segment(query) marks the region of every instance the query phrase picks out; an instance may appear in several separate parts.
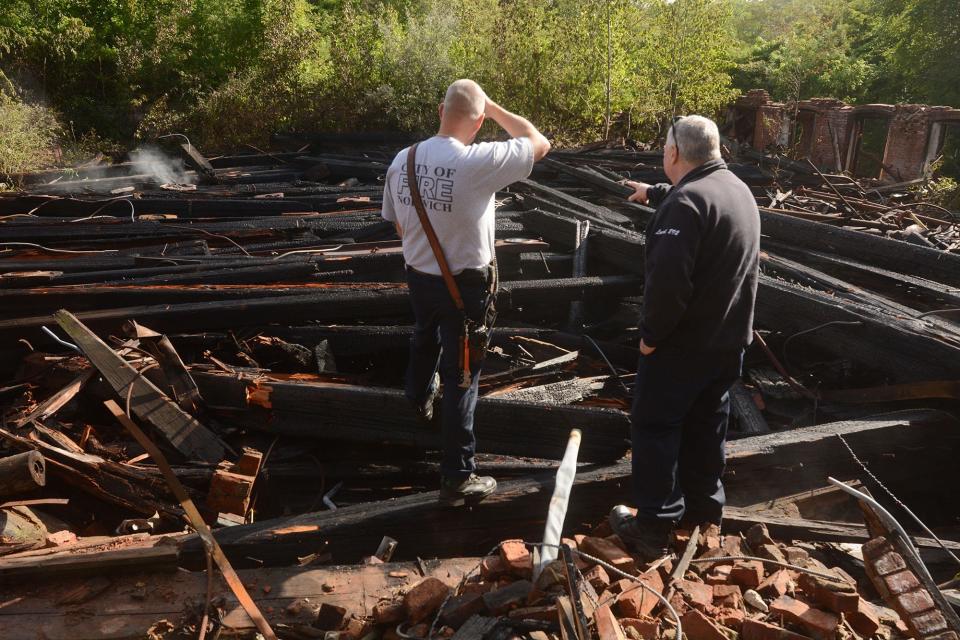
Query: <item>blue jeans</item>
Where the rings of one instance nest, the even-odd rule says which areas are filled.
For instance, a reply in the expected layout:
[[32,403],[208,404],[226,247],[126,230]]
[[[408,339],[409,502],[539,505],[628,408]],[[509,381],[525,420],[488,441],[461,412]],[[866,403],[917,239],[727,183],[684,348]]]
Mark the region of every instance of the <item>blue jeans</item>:
[[649,356],[641,356],[635,381],[631,418],[632,432],[632,473],[638,518],[674,522],[683,519],[693,524],[721,522],[725,496],[721,478],[725,465],[725,443],[730,410],[729,389],[741,373],[743,352],[692,357],[657,351]]
[[[477,400],[480,365],[472,369],[472,383],[467,389],[459,386],[460,366],[458,346],[463,327],[463,316],[454,304],[442,278],[417,272],[407,268],[407,281],[415,318],[415,325],[410,344],[410,355],[407,372],[405,394],[410,401],[418,405],[423,403],[431,391],[430,387],[435,373],[439,370],[443,391],[441,407],[442,443],[443,449],[441,473],[445,479],[464,480],[476,469],[475,458],[476,441],[473,428],[474,412]],[[486,280],[479,272],[471,270],[455,276],[468,317],[476,321],[481,320],[487,292]]]

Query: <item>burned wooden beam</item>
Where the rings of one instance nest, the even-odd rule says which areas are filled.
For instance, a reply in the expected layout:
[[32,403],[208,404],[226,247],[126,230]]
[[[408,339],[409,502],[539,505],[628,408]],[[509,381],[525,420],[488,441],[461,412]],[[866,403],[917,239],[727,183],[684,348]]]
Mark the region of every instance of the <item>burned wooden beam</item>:
[[66,310],[55,313],[55,319],[110,384],[121,398],[129,398],[130,411],[152,426],[164,440],[186,458],[217,462],[224,458],[229,449],[221,439],[181,409],[138,371]]
[[22,493],[28,493],[44,487],[46,483],[46,465],[42,454],[36,451],[29,451],[0,458],[0,497],[12,496]]
[[[422,425],[401,390],[340,384],[285,381],[263,377],[194,372],[200,391],[211,407],[247,411],[240,419],[245,426],[285,435],[367,443],[408,445],[440,450],[440,432]],[[584,437],[580,450],[580,459],[592,461],[613,461],[625,453],[628,434],[628,418],[622,411],[606,408],[570,406],[482,397],[478,400],[475,418],[479,452],[557,459],[563,455],[566,435],[573,428],[583,429]]]
[[[385,501],[345,507],[332,512],[310,513],[224,529],[215,534],[226,552],[236,557],[251,556],[269,562],[284,562],[324,542],[339,561],[353,560],[369,554],[384,534],[399,540],[398,552],[404,556],[484,553],[505,537],[531,539],[541,537],[556,474],[551,473],[501,482],[498,491],[468,512],[439,508],[436,492],[411,495]],[[724,478],[728,499],[729,530],[745,530],[758,521],[773,522],[778,518],[741,509],[738,505],[753,505],[766,494],[773,496],[821,487],[828,475],[850,480],[863,473],[836,436],[840,432],[877,474],[898,482],[915,476],[915,465],[925,468],[939,460],[949,469],[948,460],[960,439],[960,423],[948,413],[927,410],[900,412],[863,420],[841,422],[746,438],[728,443],[728,464]],[[630,462],[611,465],[579,467],[566,520],[568,527],[604,520],[612,504],[631,501]],[[844,524],[818,523],[808,520],[780,521],[787,533],[796,539],[867,540],[866,528]],[[183,546],[184,553],[195,557],[201,546],[194,539]],[[770,482],[757,484],[757,477],[769,478]]]

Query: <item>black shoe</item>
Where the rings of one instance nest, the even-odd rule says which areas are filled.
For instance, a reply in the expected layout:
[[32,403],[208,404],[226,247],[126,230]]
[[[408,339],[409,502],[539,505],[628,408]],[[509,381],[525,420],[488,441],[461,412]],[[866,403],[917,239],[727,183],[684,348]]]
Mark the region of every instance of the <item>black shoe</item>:
[[440,382],[439,373],[435,373],[433,377],[425,400],[421,403],[414,403],[414,408],[419,418],[424,422],[429,424],[432,423],[434,416],[434,409],[440,390]]
[[479,476],[472,474],[464,480],[442,478],[439,496],[440,502],[449,506],[462,506],[467,503],[476,503],[495,492],[498,483],[494,478],[487,476]]
[[669,554],[669,534],[673,526],[673,522],[650,519],[638,519],[625,505],[617,505],[611,511],[608,517],[609,524],[613,532],[619,536],[622,541],[649,562]]

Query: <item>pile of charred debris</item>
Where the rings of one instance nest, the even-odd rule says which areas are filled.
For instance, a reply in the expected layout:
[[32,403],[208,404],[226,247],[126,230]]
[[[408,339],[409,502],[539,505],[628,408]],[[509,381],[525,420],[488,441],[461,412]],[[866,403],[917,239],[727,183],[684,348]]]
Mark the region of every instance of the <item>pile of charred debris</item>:
[[[958,638],[955,584],[960,535],[955,462],[960,446],[960,225],[957,217],[895,185],[868,184],[728,143],[731,167],[753,189],[760,207],[763,232],[755,343],[747,353],[743,381],[733,388],[724,528],[675,532],[674,553],[651,563],[631,554],[602,522],[612,504],[630,501],[629,410],[642,296],[644,228],[654,211],[626,200],[623,179],[664,182],[660,153],[603,145],[553,153],[526,179],[498,195],[496,224],[501,314],[481,380],[476,419],[481,469],[501,481],[497,494],[469,510],[442,508],[437,503],[439,428],[421,423],[402,395],[410,319],[399,240],[379,215],[385,169],[405,140],[392,135],[278,137],[272,151],[207,158],[189,143],[135,154],[133,160],[18,176],[22,190],[0,194],[0,638],[68,639],[260,636],[290,638],[672,640],[682,631],[689,640],[842,640],[877,637]],[[558,466],[574,428],[581,434],[561,541],[542,544]]]

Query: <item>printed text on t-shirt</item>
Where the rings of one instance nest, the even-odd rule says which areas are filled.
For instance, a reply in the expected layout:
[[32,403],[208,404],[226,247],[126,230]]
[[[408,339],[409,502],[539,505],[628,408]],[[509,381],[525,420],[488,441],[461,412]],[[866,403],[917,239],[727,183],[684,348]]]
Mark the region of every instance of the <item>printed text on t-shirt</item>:
[[[425,209],[433,211],[448,212],[452,211],[453,193],[453,177],[456,172],[455,169],[439,166],[430,166],[418,163],[416,167],[417,180],[420,193]],[[406,173],[401,173],[397,197],[397,201],[406,206],[412,206],[412,200],[409,190],[408,177]]]

